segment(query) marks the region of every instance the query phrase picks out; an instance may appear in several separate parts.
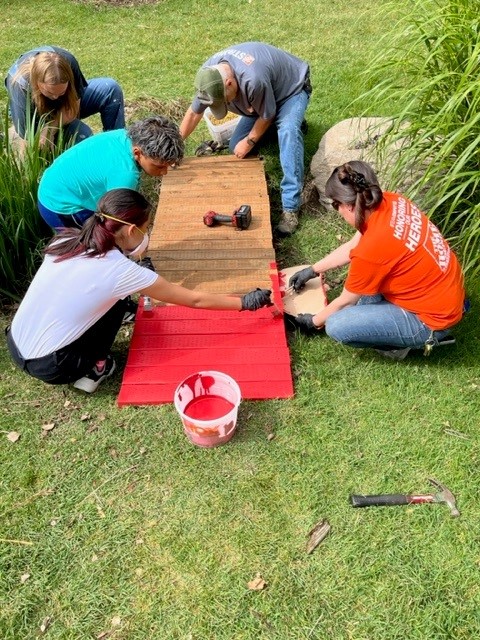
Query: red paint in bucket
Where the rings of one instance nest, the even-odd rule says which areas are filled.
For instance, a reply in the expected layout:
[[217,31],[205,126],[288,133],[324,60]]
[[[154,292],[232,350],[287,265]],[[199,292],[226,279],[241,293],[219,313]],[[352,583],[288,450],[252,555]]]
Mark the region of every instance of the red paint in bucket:
[[184,411],[185,415],[192,419],[208,421],[221,418],[229,413],[234,408],[234,404],[222,397],[209,395],[210,396],[202,396],[195,398],[185,407]]
[[229,441],[235,433],[238,408],[241,398],[241,392],[235,380],[222,372],[212,371],[194,373],[177,386],[174,396],[174,404],[181,417],[186,435],[193,443],[203,447],[214,447]]

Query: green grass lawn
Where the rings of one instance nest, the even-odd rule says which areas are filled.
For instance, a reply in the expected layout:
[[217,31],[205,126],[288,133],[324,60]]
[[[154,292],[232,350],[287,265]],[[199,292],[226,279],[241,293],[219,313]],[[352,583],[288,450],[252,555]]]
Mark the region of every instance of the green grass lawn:
[[[289,335],[296,394],[292,400],[241,403],[236,437],[226,446],[211,450],[196,448],[185,437],[173,406],[116,408],[121,375],[114,375],[91,398],[69,387],[49,387],[26,376],[12,365],[3,342],[0,347],[0,639],[5,640],[49,639],[178,640],[472,640],[480,636],[480,509],[478,498],[480,378],[479,283],[468,282],[473,307],[456,332],[457,346],[436,349],[428,360],[419,351],[400,364],[384,360],[372,351],[343,348],[323,336]],[[190,98],[195,70],[212,52],[238,41],[258,39],[281,46],[311,61],[314,92],[308,114],[307,156],[314,154],[322,134],[336,122],[359,113],[348,106],[366,87],[361,72],[385,28],[377,14],[381,2],[344,1],[304,0],[284,6],[271,0],[167,1],[132,8],[102,8],[59,0],[3,0],[0,69],[4,72],[19,53],[39,44],[57,44],[75,52],[87,76],[114,75],[123,85],[128,102],[154,97],[167,103]],[[339,244],[336,235],[350,233],[335,215],[312,210],[305,212],[299,232],[279,246],[278,257],[284,265],[313,261]],[[356,510],[349,505],[349,493],[427,493],[431,476],[447,484],[457,497],[461,518],[451,518],[445,504]],[[305,553],[308,531],[323,517],[330,521],[331,533],[310,556]],[[278,206],[278,166],[271,155],[267,159],[273,207]],[[113,350],[118,363],[124,365],[131,328],[122,330]],[[249,590],[248,583],[259,573],[268,585],[261,591]],[[207,132],[204,128],[189,144],[189,153]],[[21,435],[15,443],[6,438],[13,430]],[[0,319],[1,332],[9,320],[7,311]]]

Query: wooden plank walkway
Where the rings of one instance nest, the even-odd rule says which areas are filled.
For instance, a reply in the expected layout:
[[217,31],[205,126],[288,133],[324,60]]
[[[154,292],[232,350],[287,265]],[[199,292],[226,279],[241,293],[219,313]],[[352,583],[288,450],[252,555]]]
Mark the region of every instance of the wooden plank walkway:
[[[232,156],[187,158],[179,168],[171,171],[163,178],[158,206],[148,250],[158,273],[175,283],[216,293],[243,294],[257,287],[273,289],[277,306],[282,308],[272,240],[269,202],[263,164],[258,158],[239,160]],[[256,399],[293,397],[289,354],[283,319],[273,315],[271,309],[263,309],[254,313],[202,310],[171,306],[157,306],[152,313],[146,313],[139,307],[118,401],[119,405],[159,404],[173,401],[174,390],[185,377],[201,370],[220,370],[234,377],[239,384],[244,398]],[[211,210],[230,215],[243,204],[251,205],[252,223],[248,229],[241,231],[226,225],[207,227],[203,222],[203,215]]]
[[[179,168],[172,171],[163,179],[155,222],[150,242],[149,252],[158,272],[171,281],[193,289],[197,288],[216,293],[244,293],[255,287],[269,288],[271,284],[268,272],[270,263],[275,262],[270,219],[270,207],[262,161],[257,158],[240,160],[232,156],[187,158]],[[211,210],[230,215],[242,204],[250,204],[252,211],[252,223],[248,229],[241,231],[226,225],[207,227],[203,222],[203,215]]]

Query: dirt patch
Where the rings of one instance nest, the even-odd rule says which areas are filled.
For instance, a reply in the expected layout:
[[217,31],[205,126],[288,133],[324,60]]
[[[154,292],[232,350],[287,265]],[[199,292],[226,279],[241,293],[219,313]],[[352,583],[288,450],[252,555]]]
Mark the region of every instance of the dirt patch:
[[187,109],[190,105],[190,101],[185,99],[165,101],[150,97],[140,97],[134,100],[125,100],[125,116],[128,123],[153,115],[162,115],[179,124],[181,121]]

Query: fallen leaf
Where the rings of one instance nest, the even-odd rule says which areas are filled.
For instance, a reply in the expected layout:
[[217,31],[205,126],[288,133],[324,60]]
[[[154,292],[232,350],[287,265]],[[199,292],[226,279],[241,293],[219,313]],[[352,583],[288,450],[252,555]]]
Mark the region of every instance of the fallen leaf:
[[103,631],[96,636],[96,640],[103,640],[111,635],[110,631]]
[[252,580],[248,582],[248,585],[247,585],[250,590],[254,590],[258,591],[262,590],[266,588],[267,584],[261,575],[261,574],[257,573],[256,577]]
[[68,400],[65,400],[64,404],[64,408],[68,408],[70,406],[71,402],[71,401],[67,399]]
[[116,616],[112,618],[111,623],[112,627],[116,627],[121,625],[121,618],[118,616]]
[[42,425],[42,427],[41,427],[43,431],[52,431],[55,427],[55,423],[49,423]]
[[331,527],[327,520],[321,520],[311,529],[308,535],[309,538],[307,544],[306,550],[307,554],[312,553],[315,548],[321,543],[330,531]]
[[40,626],[40,631],[43,635],[45,633],[51,624],[52,620],[53,619],[49,616],[46,616],[43,620]]
[[10,442],[14,443],[18,441],[20,437],[20,433],[13,431],[11,432],[9,432],[6,437]]
[[20,581],[22,585],[23,584],[30,578],[30,574],[29,573],[25,573],[20,577]]
[[87,414],[82,414],[80,418],[81,421],[85,421],[89,419],[90,419],[90,414],[86,413]]
[[267,440],[270,441],[274,439],[275,438],[275,434],[273,433],[269,433],[267,436]]

